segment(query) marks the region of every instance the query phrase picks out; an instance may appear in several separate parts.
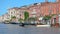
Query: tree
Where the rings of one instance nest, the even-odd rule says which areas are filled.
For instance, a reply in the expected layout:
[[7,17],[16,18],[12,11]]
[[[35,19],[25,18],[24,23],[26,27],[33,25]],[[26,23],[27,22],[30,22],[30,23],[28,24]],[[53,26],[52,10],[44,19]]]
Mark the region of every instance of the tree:
[[51,16],[47,15],[43,17],[43,21],[44,19],[47,25],[48,20],[49,22],[52,17],[53,16]]
[[24,20],[27,20],[29,18],[29,14],[26,10],[24,13]]
[[31,17],[27,20],[34,21],[38,20],[37,19],[36,17]]
[[56,16],[56,14],[52,14],[51,16]]
[[44,16],[44,18],[42,19],[47,20],[51,19],[51,16],[47,15],[48,16]]
[[36,23],[35,24],[37,23],[37,17],[30,17],[29,19],[28,17],[28,22],[30,22],[32,24]]
[[9,24],[10,21],[8,20],[3,21],[7,24]]
[[19,20],[18,18],[18,20],[21,24],[24,20],[20,18]]
[[14,19],[12,18],[16,18],[16,16],[12,16],[11,18]]
[[10,22],[11,21],[16,19],[16,16],[11,16]]
[[45,22],[50,21],[51,23],[51,18],[57,15],[55,14],[50,14],[52,15],[47,15],[43,17],[43,20],[47,21]]

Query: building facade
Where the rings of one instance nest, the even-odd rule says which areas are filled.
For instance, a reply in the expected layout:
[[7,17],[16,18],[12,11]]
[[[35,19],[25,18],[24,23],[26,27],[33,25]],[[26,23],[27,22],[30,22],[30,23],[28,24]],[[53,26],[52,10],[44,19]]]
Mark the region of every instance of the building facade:
[[10,17],[8,13],[5,14],[1,16],[0,17],[0,22],[4,22],[5,21],[10,20]]
[[31,5],[27,6],[23,6],[19,8],[17,7],[12,8],[8,9],[8,13],[10,17],[10,20],[12,16],[16,16],[17,21],[19,18],[25,19],[24,18],[24,13],[26,10],[29,14],[29,17],[37,17],[38,19],[37,18],[38,22],[40,19],[41,21],[43,17],[47,15],[51,15],[54,14],[56,15],[52,17],[51,20],[52,23],[60,23],[60,0],[56,0],[56,2],[48,2],[48,0],[44,0],[46,1],[42,3],[35,3]]

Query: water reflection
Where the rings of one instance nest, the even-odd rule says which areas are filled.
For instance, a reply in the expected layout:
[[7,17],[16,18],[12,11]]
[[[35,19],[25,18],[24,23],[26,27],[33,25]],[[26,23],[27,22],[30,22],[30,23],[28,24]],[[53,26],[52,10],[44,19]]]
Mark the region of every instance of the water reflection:
[[47,27],[49,28],[42,27],[38,27],[38,28],[34,26],[28,26],[22,27],[18,25],[8,24],[0,24],[0,34],[60,34],[60,28],[51,28]]

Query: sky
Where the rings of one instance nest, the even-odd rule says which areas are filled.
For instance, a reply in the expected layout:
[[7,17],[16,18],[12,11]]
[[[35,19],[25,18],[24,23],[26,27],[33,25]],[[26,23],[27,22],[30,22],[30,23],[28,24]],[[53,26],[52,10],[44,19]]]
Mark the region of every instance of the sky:
[[[15,7],[21,7],[22,6],[31,4],[36,3],[45,2],[45,0],[0,0],[0,16],[5,15],[3,14],[7,13],[8,10],[7,9]],[[48,0],[49,2],[52,1],[50,2],[55,2],[57,0]]]

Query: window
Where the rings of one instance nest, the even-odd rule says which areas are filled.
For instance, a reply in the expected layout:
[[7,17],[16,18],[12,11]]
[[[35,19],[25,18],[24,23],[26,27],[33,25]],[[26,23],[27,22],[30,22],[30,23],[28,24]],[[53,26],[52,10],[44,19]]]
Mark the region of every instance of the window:
[[34,12],[33,10],[32,14],[36,14],[35,10]]
[[14,13],[16,12],[15,10]]
[[56,18],[54,18],[54,23],[56,23]]
[[33,15],[33,17],[36,17],[36,15]]
[[9,19],[8,16],[7,19]]
[[10,13],[13,14],[13,12]]
[[50,4],[49,9],[49,14],[51,14],[52,10],[52,6]]
[[37,13],[35,9],[34,8],[32,14],[36,14]]
[[52,6],[50,4],[49,9],[52,9]]

